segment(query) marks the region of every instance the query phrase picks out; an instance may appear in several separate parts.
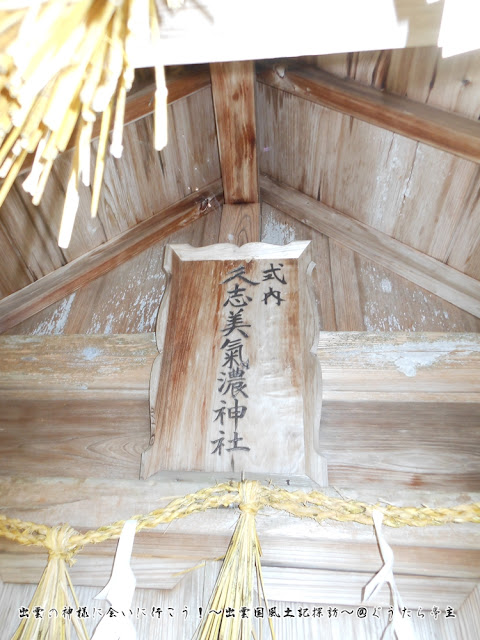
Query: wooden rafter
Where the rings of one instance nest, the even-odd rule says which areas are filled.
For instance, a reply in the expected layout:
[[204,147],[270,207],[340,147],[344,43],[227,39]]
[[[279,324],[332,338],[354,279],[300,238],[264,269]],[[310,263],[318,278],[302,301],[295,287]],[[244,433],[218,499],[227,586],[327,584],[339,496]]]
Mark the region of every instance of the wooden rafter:
[[269,204],[372,261],[376,262],[432,293],[480,318],[480,282],[433,258],[422,253],[367,225],[329,207],[314,199],[290,187],[278,183],[266,176],[261,176],[260,180],[262,199]]
[[252,61],[229,63],[217,63],[210,66],[212,82],[212,89],[215,111],[225,204],[242,204],[258,202],[258,173],[256,143],[255,97],[255,82],[254,65]]
[[284,65],[262,66],[257,77],[260,82],[312,102],[341,112],[372,124],[389,130],[475,162],[480,162],[480,126],[477,121],[399,96],[383,92],[348,79],[341,79],[320,69],[309,67],[286,68]]
[[215,207],[209,201],[215,199],[215,206],[222,201],[222,190],[220,181],[216,181],[174,204],[83,255],[0,301],[0,333],[5,331],[109,271],[180,229],[213,211]]

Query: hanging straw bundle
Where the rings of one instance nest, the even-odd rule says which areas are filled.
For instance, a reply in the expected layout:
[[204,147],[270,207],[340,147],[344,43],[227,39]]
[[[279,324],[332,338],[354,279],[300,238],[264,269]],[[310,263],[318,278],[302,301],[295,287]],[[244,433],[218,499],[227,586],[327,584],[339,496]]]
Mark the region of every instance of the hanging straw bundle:
[[[23,185],[37,205],[40,201],[55,158],[66,149],[72,135],[76,141],[72,169],[67,188],[58,245],[68,247],[79,202],[79,184],[90,186],[90,145],[96,114],[103,113],[93,182],[91,210],[93,217],[97,213],[109,132],[113,118],[111,153],[118,158],[122,152],[122,136],[126,96],[134,78],[134,69],[131,62],[134,48],[139,41],[150,42],[155,53],[157,88],[155,102],[155,149],[161,149],[167,143],[166,106],[167,92],[164,71],[160,61],[160,29],[155,0],[27,0],[23,3],[4,2],[0,11],[0,136],[0,176],[4,181],[0,189],[0,207],[4,201],[28,154],[35,153],[32,168]],[[170,8],[178,7],[184,0],[165,0]]]
[[[260,561],[261,549],[256,531],[255,516],[264,503],[258,500],[261,486],[253,481],[239,485],[240,502],[239,507],[241,513],[222,565],[214,590],[208,604],[205,618],[195,633],[194,640],[249,640],[256,637],[252,624],[254,571],[257,579],[257,592],[268,610],[268,605],[266,601]],[[275,640],[275,635],[270,617],[269,622],[271,637]],[[245,607],[246,616],[242,617],[241,610]]]
[[11,640],[65,640],[71,638],[71,624],[79,640],[89,640],[89,636],[83,619],[76,615],[79,605],[67,570],[66,563],[73,564],[73,557],[78,550],[71,542],[77,532],[67,525],[48,529],[42,543],[49,551],[48,562],[36,589],[29,607],[29,615],[22,620]]

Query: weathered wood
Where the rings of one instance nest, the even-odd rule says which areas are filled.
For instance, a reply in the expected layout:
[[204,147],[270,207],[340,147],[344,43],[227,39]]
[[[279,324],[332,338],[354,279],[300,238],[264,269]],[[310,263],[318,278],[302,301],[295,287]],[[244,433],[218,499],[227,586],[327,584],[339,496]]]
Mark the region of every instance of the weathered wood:
[[210,65],[213,96],[223,182],[225,203],[232,204],[253,203],[258,202],[258,174],[256,144],[255,89],[255,75],[253,62],[218,63]]
[[227,243],[194,249],[188,245],[169,245],[166,250],[164,268],[169,276],[168,288],[162,302],[157,323],[157,341],[160,354],[154,367],[151,380],[152,418],[151,446],[145,453],[142,466],[142,477],[165,471],[185,472],[200,471],[221,474],[244,471],[254,473],[307,475],[320,484],[326,483],[323,465],[313,448],[322,398],[318,362],[311,352],[318,335],[315,331],[314,308],[307,289],[312,266],[308,242],[280,246],[253,243],[239,247]]
[[[299,585],[317,574],[317,586],[327,588],[323,580],[329,577],[331,590],[345,589],[342,604],[356,601],[362,573],[364,585],[381,564],[375,537],[372,528],[337,522],[322,526],[306,519],[299,520],[276,510],[257,517],[257,528],[263,551],[262,562],[269,577],[269,587],[288,601],[300,598]],[[81,531],[158,508],[178,496],[185,495],[199,486],[194,482],[180,482],[173,477],[168,481],[126,481],[97,479],[0,477],[3,512],[10,516],[50,524],[66,521]],[[457,586],[463,594],[479,579],[479,534],[477,525],[456,525],[452,526],[400,529],[385,528],[385,535],[395,554],[395,574],[403,583],[402,595],[413,604],[421,592],[422,601],[429,598],[423,586],[430,578],[432,602],[438,596],[443,596],[436,606],[449,606],[448,597],[458,598]],[[219,558],[224,553],[238,515],[238,509],[219,509],[193,515],[139,534],[136,539],[134,553],[142,584],[155,586],[160,574],[169,586],[177,582],[180,576],[173,575],[176,566],[192,566],[205,559]],[[0,540],[0,574],[12,580],[35,581],[45,562],[45,554],[34,548],[16,549],[14,543]],[[89,545],[80,554],[74,581],[85,585],[88,581],[87,573],[92,566],[91,585],[104,580],[115,546],[115,540],[98,545]],[[388,496],[394,504],[428,504],[432,506],[457,503],[466,497],[450,493],[392,489]],[[367,489],[362,494],[367,501],[379,501],[378,493]],[[355,490],[341,490],[345,498],[359,498]],[[147,574],[144,558],[149,558],[151,574]],[[335,489],[325,489],[328,495],[339,496]],[[347,575],[352,577],[351,588],[345,582]],[[468,499],[478,499],[478,494],[471,494]],[[288,489],[284,481],[278,485]],[[330,605],[332,600],[323,596]]]
[[221,223],[218,242],[223,243],[229,242],[239,246],[252,242],[256,242],[260,241],[260,203],[253,204],[231,205],[223,204]]
[[[480,383],[480,348],[478,334],[376,333],[334,333],[320,333],[319,357],[323,374],[323,411],[317,450],[325,448],[332,466],[332,482],[339,486],[353,485],[366,489],[371,484],[390,492],[393,481],[406,490],[413,486],[435,487],[468,492],[479,486],[478,439]],[[20,468],[39,476],[105,477],[131,479],[138,477],[141,454],[148,442],[150,427],[148,410],[150,369],[157,353],[153,334],[134,334],[126,336],[11,336],[0,339],[0,394],[2,406],[0,433],[1,475],[16,475]],[[215,473],[208,478],[215,482]]]
[[0,331],[4,331],[58,300],[71,293],[173,233],[212,211],[221,199],[221,186],[218,180],[207,187],[193,193],[182,200],[113,238],[107,242],[15,293],[0,301]]
[[[199,606],[204,614],[220,568],[220,562],[212,562],[186,574],[180,583],[172,590],[156,589],[137,589],[134,595],[132,621],[139,638],[159,637],[171,639],[192,638],[199,621]],[[279,616],[272,619],[276,636],[285,640],[297,640],[303,638],[327,637],[331,640],[342,640],[352,636],[373,639],[379,638],[388,624],[389,617],[388,606],[376,610],[369,607],[364,618],[359,618],[355,607],[334,602],[327,594],[324,602],[318,601],[314,604],[295,602],[289,597],[284,601],[268,599],[268,606],[274,608]],[[442,610],[435,620],[430,607],[420,610],[412,598],[411,619],[416,640],[470,640],[472,630],[477,628],[476,618],[470,619],[459,609],[454,610],[455,617],[446,618],[445,608],[449,605],[444,593],[438,593],[439,597],[434,604]],[[2,607],[0,622],[6,638],[10,638],[19,624],[18,614],[20,606],[28,606],[34,591],[34,585],[5,584],[0,592]],[[103,614],[107,610],[105,601],[93,600],[100,590],[95,587],[75,587],[79,603],[87,608],[90,617],[85,619],[87,630],[91,635],[100,618],[98,608],[103,606]],[[253,619],[255,624],[263,623],[263,634],[256,637],[269,638],[269,619],[266,615],[262,618]],[[401,595],[410,601],[410,594],[405,592],[406,585],[402,582]],[[345,592],[349,590],[348,582],[343,579]],[[161,614],[151,615],[156,610],[161,610]]]
[[478,628],[480,617],[480,587],[477,583],[477,585],[464,601],[459,613],[459,619],[463,633],[463,638],[469,638],[473,629]]
[[[227,9],[221,0],[204,0],[201,5],[191,2],[178,11],[169,11],[166,5],[158,4],[161,16],[162,60],[166,65],[239,60],[249,60],[377,49],[389,49],[410,46],[436,45],[442,12],[442,5],[438,3],[425,3],[420,0],[396,0],[395,4],[386,3],[382,0],[373,0],[360,4],[354,0],[340,0],[334,4],[313,3],[309,0],[300,0],[293,6],[282,6],[281,11],[274,0],[263,0],[262,4],[253,0],[231,3]],[[155,58],[147,42],[139,42],[136,48],[135,66],[153,66]]]
[[[166,70],[167,104],[171,104],[196,92],[210,85],[210,75],[206,65],[192,65],[187,67],[174,67]],[[126,99],[124,121],[124,125],[132,123],[154,112],[154,96],[156,88],[155,83],[150,83],[129,94]],[[91,139],[96,140],[100,134],[101,118],[97,118],[94,124]],[[30,169],[33,163],[34,154],[29,154],[22,167],[20,175]],[[76,135],[74,131],[66,148],[71,149],[75,144]],[[112,122],[110,130],[114,128]]]
[[456,270],[451,267],[404,244],[377,230],[347,216],[296,190],[276,182],[266,176],[261,176],[260,180],[263,199],[273,206],[371,260],[384,266],[394,272],[475,316],[480,317],[480,282]]
[[480,376],[480,339],[478,334],[436,334],[394,333],[390,334],[338,333],[321,333],[318,354],[322,366],[323,382],[323,395],[319,450],[327,456],[331,482],[340,486],[369,483],[384,488],[394,485],[451,488],[468,491],[480,488]]
[[329,108],[337,110],[370,123],[467,159],[478,163],[480,159],[480,127],[477,121],[399,96],[379,91],[350,80],[342,79],[316,68],[292,67],[277,64],[262,69],[257,76],[260,82]]

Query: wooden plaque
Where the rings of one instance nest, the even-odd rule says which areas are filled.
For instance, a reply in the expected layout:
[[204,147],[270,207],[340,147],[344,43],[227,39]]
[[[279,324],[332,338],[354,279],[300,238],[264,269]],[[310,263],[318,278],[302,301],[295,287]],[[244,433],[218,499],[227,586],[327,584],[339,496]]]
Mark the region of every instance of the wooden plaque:
[[160,307],[157,328],[158,357],[153,366],[151,381],[151,444],[143,455],[141,475],[145,478],[160,471],[206,472],[220,478],[243,472],[263,477],[272,475],[307,476],[322,486],[327,483],[325,461],[316,453],[321,405],[321,375],[316,353],[318,337],[315,306],[310,280],[314,264],[311,260],[309,242],[293,242],[286,246],[252,243],[240,247],[230,244],[220,244],[199,248],[183,245],[166,246],[164,268],[168,276],[168,284]]

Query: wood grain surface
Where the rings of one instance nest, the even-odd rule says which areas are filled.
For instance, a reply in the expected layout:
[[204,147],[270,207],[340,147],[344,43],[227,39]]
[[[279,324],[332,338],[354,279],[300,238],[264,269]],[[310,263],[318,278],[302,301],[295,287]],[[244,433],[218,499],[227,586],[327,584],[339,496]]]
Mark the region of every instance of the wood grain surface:
[[456,270],[365,224],[354,220],[306,195],[289,187],[276,182],[265,176],[261,176],[262,196],[269,204],[289,214],[345,246],[378,263],[474,315],[480,318],[480,283],[475,279],[461,273]]
[[225,201],[226,204],[258,203],[258,172],[256,142],[255,83],[255,70],[253,61],[228,63],[217,63],[210,66],[214,107]]
[[4,331],[53,303],[68,295],[131,258],[180,229],[212,211],[221,195],[221,187],[218,180],[201,191],[197,191],[183,200],[147,219],[66,265],[53,271],[36,282],[0,301],[0,331]]
[[260,68],[257,76],[260,82],[294,95],[394,132],[478,163],[480,159],[480,126],[476,120],[463,117],[453,113],[443,111],[432,106],[371,88],[350,80],[339,78],[320,69],[296,66],[291,66],[286,61]]
[[[166,251],[164,268],[169,276],[169,291],[162,301],[157,330],[160,358],[152,376],[152,429],[151,446],[144,456],[142,474],[144,478],[160,471],[202,471],[218,473],[234,472],[306,474],[321,483],[325,483],[321,462],[316,459],[312,445],[319,415],[314,407],[321,402],[321,387],[313,372],[305,381],[302,374],[309,353],[316,340],[315,325],[307,319],[314,312],[306,292],[310,255],[307,243],[295,243],[283,247],[253,243],[241,247],[224,244],[195,249],[186,245],[170,245]],[[314,395],[312,408],[307,411],[308,397]],[[312,459],[305,460],[307,447]],[[188,440],[193,446],[183,447]]]

